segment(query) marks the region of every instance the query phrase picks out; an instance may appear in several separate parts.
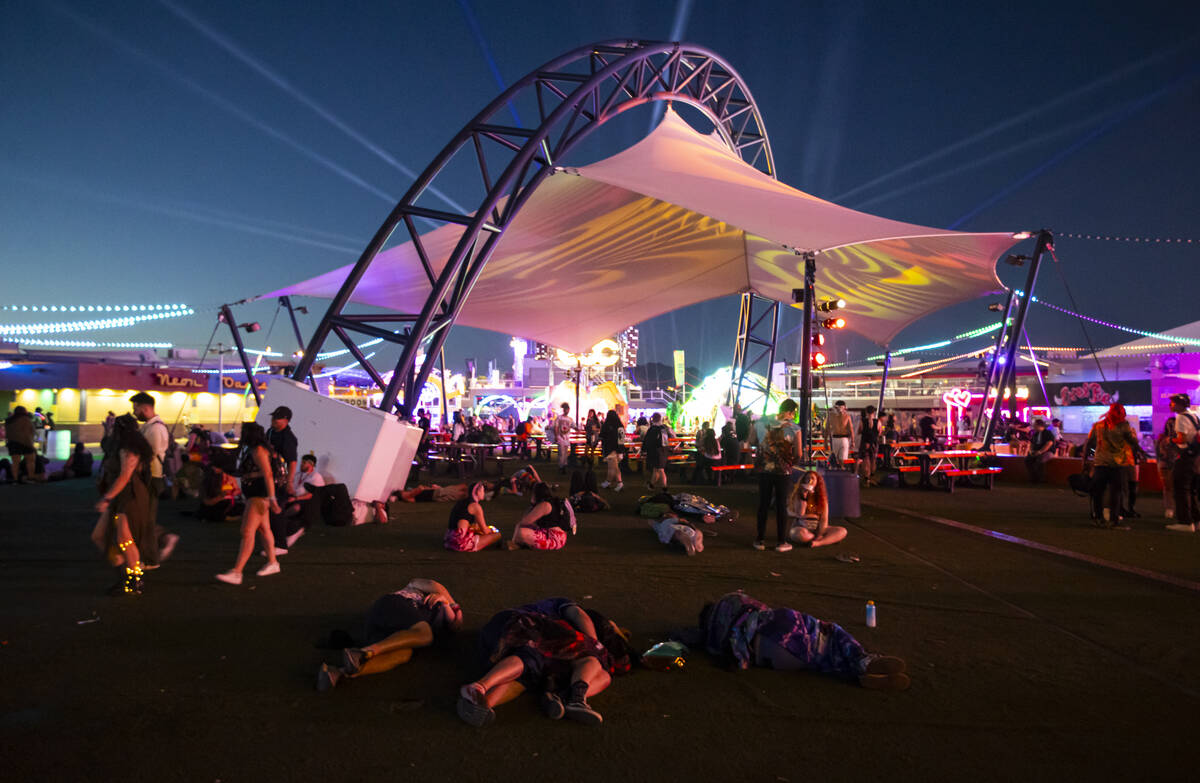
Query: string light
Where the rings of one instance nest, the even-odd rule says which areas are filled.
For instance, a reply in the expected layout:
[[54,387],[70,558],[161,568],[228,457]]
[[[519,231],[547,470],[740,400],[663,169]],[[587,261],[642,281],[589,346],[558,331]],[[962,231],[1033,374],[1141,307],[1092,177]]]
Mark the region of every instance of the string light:
[[[314,375],[314,378],[323,378],[337,375],[358,365],[358,360],[352,363],[343,367],[321,373]],[[375,355],[375,351],[370,353],[366,354],[364,358],[369,359]]]
[[19,312],[76,312],[80,313],[89,312],[137,312],[183,310],[191,308],[184,304],[118,305],[14,305],[0,305],[0,311]]
[[104,342],[81,340],[63,340],[32,338],[21,338],[16,341],[22,345],[29,345],[64,348],[93,348],[126,349],[168,349],[174,347],[174,343],[166,342]]
[[77,321],[22,324],[0,324],[0,335],[8,336],[17,335],[38,335],[59,334],[115,328],[128,327],[142,322],[189,316],[194,314],[194,310],[185,306],[168,310]]
[[[349,349],[340,349],[342,350],[318,353],[316,357],[318,361],[322,361],[349,353]],[[360,350],[369,347],[376,345],[384,341],[381,337],[356,345]]]
[[[1032,301],[1048,308],[1086,321],[1143,337],[1153,338],[1177,344],[1200,345],[1200,339],[1174,336],[1169,334],[1141,330],[1109,322],[1081,314],[1063,307],[1041,300],[1035,295],[1031,297]],[[1024,296],[1023,292],[1016,290],[1017,296]]]
[[1124,242],[1148,244],[1200,244],[1200,240],[1187,238],[1120,236],[1066,233],[1055,232],[1056,237],[1091,240]]

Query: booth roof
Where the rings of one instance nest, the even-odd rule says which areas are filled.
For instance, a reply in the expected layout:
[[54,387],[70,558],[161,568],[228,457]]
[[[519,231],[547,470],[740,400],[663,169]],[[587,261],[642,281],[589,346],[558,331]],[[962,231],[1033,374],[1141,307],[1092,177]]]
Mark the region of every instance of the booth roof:
[[[1016,242],[1011,233],[961,233],[898,222],[848,209],[797,190],[744,163],[715,135],[700,134],[669,108],[659,126],[642,141],[610,158],[579,168],[559,169],[536,189],[507,229],[461,311],[458,323],[517,335],[574,351],[586,351],[597,341],[654,316],[709,299],[750,291],[781,302],[792,302],[792,290],[803,286],[803,251],[817,252],[817,296],[847,300],[846,327],[884,346],[907,325],[936,310],[999,289],[994,260]],[[351,301],[404,312],[419,312],[429,288],[414,247],[407,243],[381,251],[356,289]],[[348,265],[258,298],[294,295],[333,298],[352,267]],[[464,228],[448,224],[421,236],[435,273],[441,269]]]

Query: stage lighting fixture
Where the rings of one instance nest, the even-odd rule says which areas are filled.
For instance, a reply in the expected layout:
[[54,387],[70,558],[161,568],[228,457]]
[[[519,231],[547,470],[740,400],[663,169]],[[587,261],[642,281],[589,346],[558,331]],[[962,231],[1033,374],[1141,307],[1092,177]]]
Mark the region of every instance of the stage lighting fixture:
[[259,322],[249,322],[237,325],[249,333],[253,333],[258,331],[262,328]]
[[827,363],[827,358],[824,352],[820,351],[817,351],[812,354],[812,369],[819,369]]
[[1003,304],[997,303],[990,303],[988,306],[988,310],[992,312],[1001,312],[1004,308]]
[[845,319],[840,317],[835,318],[828,318],[821,321],[821,326],[827,329],[841,329],[845,327],[846,323]]
[[1024,266],[1025,261],[1030,259],[1029,257],[1024,255],[1008,255],[1005,260],[1008,265],[1019,267]]
[[792,299],[793,303],[802,304],[804,301],[804,288],[793,288],[791,294],[792,292]]
[[819,304],[816,308],[821,312],[831,312],[846,307],[847,302],[843,299],[837,299],[835,300],[827,300]]

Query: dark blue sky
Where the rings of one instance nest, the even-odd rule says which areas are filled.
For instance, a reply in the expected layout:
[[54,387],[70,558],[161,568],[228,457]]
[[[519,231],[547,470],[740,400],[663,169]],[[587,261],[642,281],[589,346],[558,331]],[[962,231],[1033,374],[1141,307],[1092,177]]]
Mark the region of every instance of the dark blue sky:
[[[463,124],[499,91],[495,75],[508,82],[573,46],[611,38],[668,39],[678,16],[685,39],[712,48],[738,69],[759,102],[782,180],[817,195],[896,219],[961,229],[1012,230],[1045,226],[1064,233],[1199,239],[1200,15],[1193,3],[1010,3],[988,9],[965,3],[693,2],[610,1],[545,3],[469,1],[480,36],[474,35],[463,3],[171,1],[302,93],[301,100],[240,61],[156,0],[110,2],[8,0],[0,4],[0,255],[4,268],[3,301],[15,304],[180,302],[203,308],[254,295],[352,261],[412,179]],[[1196,318],[1198,246],[1059,239],[1058,256],[1081,311],[1143,329],[1166,329]],[[679,346],[705,371],[730,361],[737,301],[723,300],[679,311],[642,325],[646,358],[664,360]],[[988,322],[985,304],[976,301],[932,316],[899,336],[896,345],[924,343]],[[96,340],[170,339],[182,346],[204,347],[216,315],[209,309],[183,324],[105,332]],[[614,153],[647,133],[649,109],[632,112],[594,135],[575,163]],[[507,336],[460,328],[449,340],[448,360],[507,358]],[[1035,307],[1030,326],[1037,344],[1081,345],[1080,327],[1072,320]],[[1044,299],[1070,306],[1058,273],[1048,264],[1038,285]],[[998,127],[998,131],[867,188],[859,186]],[[398,163],[395,167],[313,110],[313,103]],[[1092,339],[1105,346],[1133,336],[1092,326]],[[873,352],[862,340],[840,339],[834,354]],[[261,304],[241,312],[268,325],[275,306]],[[271,339],[275,347],[294,348],[281,321]],[[438,181],[453,196],[469,192],[451,180]]]

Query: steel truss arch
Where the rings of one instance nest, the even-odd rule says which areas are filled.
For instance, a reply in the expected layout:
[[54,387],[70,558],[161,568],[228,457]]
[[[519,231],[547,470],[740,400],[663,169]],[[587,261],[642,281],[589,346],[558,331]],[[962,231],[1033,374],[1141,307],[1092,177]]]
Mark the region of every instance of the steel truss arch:
[[[731,150],[748,163],[775,177],[772,151],[757,105],[738,73],[711,50],[686,43],[609,41],[575,49],[532,71],[498,96],[456,135],[419,176],[376,233],[345,280],[309,342],[292,377],[303,382],[332,332],[384,392],[379,407],[391,411],[403,392],[405,407],[411,410],[460,311],[506,228],[542,180],[555,170],[558,161],[593,130],[624,111],[654,101],[681,101],[703,112]],[[431,288],[420,314],[353,314],[345,312],[361,279],[394,232],[407,231]],[[474,213],[462,214],[417,205],[452,159],[465,150],[473,153],[484,192]],[[464,232],[442,269],[436,275],[415,224],[418,218],[436,223],[464,225]],[[375,368],[355,345],[352,332],[404,346],[390,378]],[[535,98],[539,124],[532,130],[501,122],[502,113],[514,98]],[[488,164],[500,152],[508,161],[497,176]],[[405,324],[401,332],[375,324]],[[418,352],[425,347],[425,359],[418,364]]]

